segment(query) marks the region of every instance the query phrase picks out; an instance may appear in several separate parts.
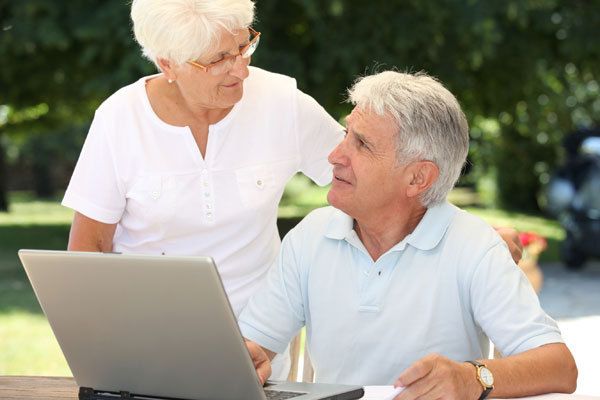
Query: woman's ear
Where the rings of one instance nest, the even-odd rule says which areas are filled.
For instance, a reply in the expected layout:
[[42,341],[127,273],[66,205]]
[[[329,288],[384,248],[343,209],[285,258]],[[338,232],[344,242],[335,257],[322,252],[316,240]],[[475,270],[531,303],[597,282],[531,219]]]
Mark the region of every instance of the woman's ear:
[[431,161],[424,160],[412,163],[409,168],[409,172],[412,176],[411,182],[407,188],[406,194],[408,198],[418,196],[431,187],[439,177],[439,169],[436,164]]
[[173,63],[170,61],[166,59],[161,58],[157,58],[157,63],[164,75],[168,80],[170,83],[176,80],[177,78],[176,74],[173,67]]

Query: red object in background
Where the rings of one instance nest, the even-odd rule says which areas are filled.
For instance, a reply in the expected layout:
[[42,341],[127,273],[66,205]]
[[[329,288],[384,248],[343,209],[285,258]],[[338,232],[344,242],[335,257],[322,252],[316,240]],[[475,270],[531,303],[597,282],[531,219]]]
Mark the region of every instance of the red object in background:
[[542,249],[545,249],[547,245],[546,239],[538,234],[534,232],[523,232],[519,233],[519,238],[521,242],[524,247],[527,247],[533,244],[540,245]]

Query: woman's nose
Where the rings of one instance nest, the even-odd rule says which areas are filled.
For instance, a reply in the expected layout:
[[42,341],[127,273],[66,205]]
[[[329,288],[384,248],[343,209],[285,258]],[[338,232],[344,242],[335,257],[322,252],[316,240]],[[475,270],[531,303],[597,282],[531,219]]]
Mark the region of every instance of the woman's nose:
[[239,54],[235,59],[232,68],[229,73],[231,75],[243,80],[248,77],[249,73],[248,67],[249,63],[249,58],[244,58]]

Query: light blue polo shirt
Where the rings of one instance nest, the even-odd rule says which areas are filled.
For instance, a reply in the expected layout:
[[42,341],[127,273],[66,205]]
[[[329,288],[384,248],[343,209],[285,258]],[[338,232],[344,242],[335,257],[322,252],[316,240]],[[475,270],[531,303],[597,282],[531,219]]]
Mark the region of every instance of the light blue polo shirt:
[[287,235],[283,242],[280,254],[263,287],[253,296],[240,317],[239,323],[244,336],[275,352],[282,352],[303,325],[307,326],[308,348],[318,382],[370,385],[390,384],[413,362],[430,353],[437,353],[458,361],[486,358],[489,353],[489,337],[504,355],[515,354],[548,343],[563,342],[557,325],[541,308],[537,297],[528,281],[512,260],[505,243],[492,228],[480,219],[446,203],[429,208],[414,231],[374,262],[353,229],[353,218],[332,207],[315,210]]

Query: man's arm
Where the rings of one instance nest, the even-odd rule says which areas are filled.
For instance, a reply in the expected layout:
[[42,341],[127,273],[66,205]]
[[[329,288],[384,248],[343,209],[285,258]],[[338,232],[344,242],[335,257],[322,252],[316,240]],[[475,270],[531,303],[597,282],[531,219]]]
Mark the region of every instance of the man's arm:
[[[478,360],[484,363],[494,376],[494,387],[489,396],[503,398],[529,396],[554,392],[572,393],[576,389],[577,367],[569,349],[563,343],[552,343],[505,358],[490,360]],[[395,400],[432,399],[443,398],[461,400],[477,400],[484,390],[476,377],[476,368],[467,362],[456,362],[442,356],[433,354],[425,357],[415,362],[399,376],[394,385],[407,388],[395,398]]]
[[256,343],[249,340],[245,339],[245,343],[249,352],[261,384],[265,385],[264,384],[271,374],[271,360],[275,357],[276,353],[269,350],[261,346]]
[[113,239],[117,224],[106,224],[90,218],[78,212],[75,212],[69,236],[68,250],[73,251],[108,252],[112,251],[113,243]]

